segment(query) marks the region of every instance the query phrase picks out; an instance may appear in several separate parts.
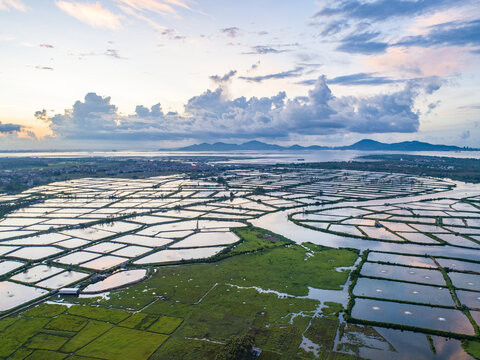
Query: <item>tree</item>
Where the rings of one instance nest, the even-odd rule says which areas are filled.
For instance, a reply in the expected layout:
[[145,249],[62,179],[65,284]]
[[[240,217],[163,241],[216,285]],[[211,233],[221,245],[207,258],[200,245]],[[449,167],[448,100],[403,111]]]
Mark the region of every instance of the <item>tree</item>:
[[215,360],[243,360],[252,359],[251,350],[254,344],[254,337],[249,334],[239,336],[231,336],[219,354],[216,355]]

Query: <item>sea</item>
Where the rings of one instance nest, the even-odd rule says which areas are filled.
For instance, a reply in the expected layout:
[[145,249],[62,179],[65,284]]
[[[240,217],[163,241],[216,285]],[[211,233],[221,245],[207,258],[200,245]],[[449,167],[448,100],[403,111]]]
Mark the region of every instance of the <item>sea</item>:
[[35,158],[92,158],[96,157],[115,158],[144,158],[181,159],[209,158],[211,162],[217,163],[258,164],[274,164],[297,163],[351,161],[356,159],[362,161],[361,157],[371,155],[395,154],[429,156],[434,156],[467,159],[465,158],[480,159],[480,151],[429,151],[422,152],[374,151],[342,150],[313,150],[291,151],[248,151],[218,152],[196,152],[174,151],[123,151],[56,151],[0,152],[0,158],[18,158],[22,157]]

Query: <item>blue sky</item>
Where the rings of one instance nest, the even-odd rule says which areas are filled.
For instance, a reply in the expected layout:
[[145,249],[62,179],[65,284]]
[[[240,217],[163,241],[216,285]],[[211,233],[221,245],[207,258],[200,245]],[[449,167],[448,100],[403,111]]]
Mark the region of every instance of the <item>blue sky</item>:
[[0,119],[0,149],[53,149],[86,148],[153,149],[209,141],[241,142],[256,139],[272,143],[338,145],[368,138],[389,142],[405,140],[415,140],[480,147],[480,0],[405,0],[263,1],[115,0],[0,0]]

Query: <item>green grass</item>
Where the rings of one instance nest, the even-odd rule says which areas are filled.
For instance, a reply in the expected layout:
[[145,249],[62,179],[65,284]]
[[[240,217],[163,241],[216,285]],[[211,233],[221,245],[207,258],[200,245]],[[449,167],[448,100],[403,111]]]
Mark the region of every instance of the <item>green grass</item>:
[[7,329],[0,333],[0,337],[2,340],[0,348],[0,357],[7,357],[17,350],[19,348],[34,335],[42,329],[45,324],[49,321],[48,319],[38,318],[20,318],[20,319],[8,327]]
[[151,325],[148,329],[148,331],[165,334],[170,334],[175,331],[182,322],[183,320],[180,318],[165,316],[164,316]]
[[463,343],[462,341],[462,346],[467,353],[476,359],[480,359],[480,342],[476,341],[464,341]]
[[[15,345],[9,354],[20,348],[31,337],[39,333],[49,341],[63,335],[65,342],[59,351],[81,357],[93,357],[107,359],[129,358],[134,360],[151,359],[213,359],[229,337],[251,333],[255,338],[255,343],[264,350],[263,359],[310,359],[314,355],[298,349],[304,332],[315,342],[321,345],[330,346],[338,324],[337,316],[342,306],[331,303],[324,309],[321,317],[312,320],[312,325],[308,328],[319,302],[313,299],[292,297],[308,295],[309,287],[339,290],[348,278],[348,271],[339,272],[334,269],[353,265],[358,256],[357,251],[327,248],[307,243],[307,249],[267,232],[246,228],[238,232],[244,241],[232,250],[241,255],[227,257],[217,262],[184,264],[177,266],[159,266],[151,278],[127,288],[111,292],[109,298],[73,298],[69,301],[79,304],[69,308],[52,305],[33,308],[29,311],[34,320],[45,321],[22,342]],[[275,290],[292,296],[280,297],[275,294],[258,291],[254,287],[266,290]],[[17,326],[21,319],[5,327],[4,333]],[[141,313],[132,313],[119,309],[138,310],[143,309]],[[35,337],[29,344],[40,343]],[[48,314],[50,319],[43,319],[44,314]],[[54,345],[45,345],[52,350]],[[332,358],[338,355],[331,353]]]
[[10,317],[6,318],[5,318],[1,320],[0,321],[0,331],[2,331],[12,324],[16,321],[18,320],[18,318]]
[[234,229],[233,232],[239,236],[242,240],[242,242],[232,248],[228,255],[235,255],[261,250],[276,247],[283,246],[288,243],[291,243],[291,241],[287,240],[282,237],[277,235],[273,235],[267,231],[258,229],[256,228],[249,227],[245,228]]
[[[166,343],[155,354],[151,359],[194,359],[213,358],[211,353],[212,349],[221,349],[216,344],[204,341],[191,339],[206,339],[218,342],[223,342],[233,335],[241,335],[253,330],[256,334],[256,343],[263,349],[269,349],[286,354],[283,358],[287,359],[296,353],[302,338],[302,333],[308,325],[309,318],[299,316],[290,324],[291,314],[303,311],[312,314],[318,305],[318,301],[309,299],[281,298],[273,294],[263,294],[253,289],[239,289],[224,285],[218,285],[197,305],[193,306],[172,301],[157,302],[145,311],[156,313],[162,313],[170,316],[185,317],[182,326],[177,329]],[[193,345],[197,351],[190,350]]]
[[143,360],[148,359],[151,354],[169,337],[165,335],[151,333],[120,327],[115,327],[81,349],[77,353],[78,355],[96,357],[111,360],[123,359],[136,360]]
[[49,304],[43,303],[41,304],[29,309],[23,313],[24,316],[33,317],[43,317],[47,318],[54,317],[63,313],[67,310],[67,306],[54,304]]
[[67,331],[72,331],[77,332],[81,330],[85,325],[89,321],[84,318],[72,315],[62,314],[48,323],[45,327],[47,329],[51,329]]
[[58,350],[69,338],[48,334],[42,333],[38,333],[28,341],[25,345],[26,347],[34,349],[53,350]]
[[9,357],[9,360],[22,360],[24,359],[34,351],[32,349],[20,348],[14,354]]
[[68,352],[74,352],[76,351],[107,331],[111,329],[113,325],[108,323],[92,320],[79,332],[66,343],[61,349],[61,351]]
[[35,350],[31,355],[24,359],[27,360],[61,360],[63,359],[68,355],[56,352],[44,350]]
[[216,355],[223,347],[223,345],[200,340],[186,340],[182,338],[174,337],[170,337],[149,359],[154,360],[191,359],[214,360]]
[[122,326],[139,330],[145,330],[157,320],[159,318],[156,316],[143,313],[136,313],[130,317],[120,323],[119,325]]
[[107,309],[100,307],[87,306],[79,305],[74,305],[68,309],[68,314],[80,316],[90,319],[93,319],[101,321],[108,322],[116,324],[126,319],[131,315],[127,312],[120,310]]

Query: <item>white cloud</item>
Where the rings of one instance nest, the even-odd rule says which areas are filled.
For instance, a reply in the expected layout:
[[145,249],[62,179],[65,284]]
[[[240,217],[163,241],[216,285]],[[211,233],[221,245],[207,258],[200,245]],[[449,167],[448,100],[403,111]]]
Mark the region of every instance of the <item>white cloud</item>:
[[25,11],[28,9],[26,5],[20,0],[0,0],[0,10],[8,10],[11,8],[21,11]]
[[[75,102],[72,109],[48,118],[50,128],[54,134],[64,139],[140,140],[219,139],[285,138],[297,135],[323,135],[356,133],[361,134],[396,133],[413,133],[418,131],[420,121],[420,113],[415,108],[415,101],[419,96],[433,93],[441,84],[432,79],[406,83],[404,88],[393,93],[362,97],[336,97],[329,88],[325,77],[321,75],[307,95],[288,99],[285,92],[279,92],[276,96],[227,99],[224,89],[220,87],[214,91],[208,90],[188,100],[183,114],[163,112],[160,103],[149,108],[141,105],[136,106],[135,114],[125,115],[120,113],[109,97],[103,97],[93,93],[87,94],[84,100]],[[37,112],[41,117],[44,112]]]
[[100,28],[118,29],[121,25],[121,21],[122,16],[115,14],[104,8],[98,2],[94,3],[85,3],[66,1],[56,1],[56,5],[63,11],[73,17],[93,27]]
[[170,14],[175,16],[177,13],[173,6],[181,7],[186,9],[190,9],[185,1],[177,0],[116,0],[117,3],[127,6],[137,11],[144,12],[148,11],[153,12],[164,15]]

